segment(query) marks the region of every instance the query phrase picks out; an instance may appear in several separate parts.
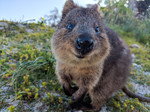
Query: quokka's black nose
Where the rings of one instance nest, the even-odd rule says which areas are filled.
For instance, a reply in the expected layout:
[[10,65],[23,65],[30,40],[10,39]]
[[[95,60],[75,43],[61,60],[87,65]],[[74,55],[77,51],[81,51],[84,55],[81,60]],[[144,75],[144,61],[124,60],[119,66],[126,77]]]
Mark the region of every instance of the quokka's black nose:
[[81,35],[80,35],[78,39],[76,41],[76,45],[75,45],[78,52],[79,52],[83,55],[84,55],[91,51],[93,47],[94,43],[91,37],[86,33]]

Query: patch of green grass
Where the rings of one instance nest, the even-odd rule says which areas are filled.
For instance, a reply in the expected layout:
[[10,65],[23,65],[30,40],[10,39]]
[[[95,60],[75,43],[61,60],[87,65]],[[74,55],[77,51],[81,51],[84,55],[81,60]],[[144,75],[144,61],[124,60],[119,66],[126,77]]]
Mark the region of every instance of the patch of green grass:
[[144,17],[140,19],[139,20],[140,16],[138,15],[135,16],[135,14],[131,9],[131,8],[124,6],[128,4],[126,4],[126,0],[121,0],[117,2],[110,0],[106,0],[106,3],[107,7],[100,9],[103,11],[105,20],[107,24],[108,24],[112,27],[118,25],[117,31],[118,30],[122,30],[126,32],[126,33],[130,33],[135,36],[133,36],[129,38],[134,38],[139,42],[143,44],[145,44],[150,45],[150,29],[150,16],[149,12],[146,13],[148,14]]
[[[133,35],[129,33],[123,32],[124,31],[120,32],[121,37],[124,39],[130,48],[131,53],[134,54],[135,54],[136,58],[135,63],[142,65],[144,70],[146,71],[150,71],[150,48],[147,46],[141,44],[134,39],[136,38],[131,38]],[[133,44],[137,44],[140,48],[131,48],[132,43]]]
[[123,92],[118,92],[114,97],[108,100],[107,104],[109,107],[113,107],[111,108],[112,110],[110,111],[117,112],[115,111],[120,112],[126,112],[130,111],[137,112],[148,112],[149,110],[149,108],[144,106],[142,106],[144,105],[140,103],[138,99],[129,99],[124,96]]
[[[150,49],[149,45],[139,43],[136,38],[135,35],[129,32],[124,32],[126,31],[121,30],[119,25],[109,25],[109,27],[110,27],[119,34],[121,38],[124,38],[122,39],[126,42],[129,47],[132,54],[135,54],[136,58],[136,60],[134,62],[138,64],[142,65],[142,66],[145,72],[146,71],[150,71]],[[131,45],[133,44],[137,44],[140,48],[132,48]]]

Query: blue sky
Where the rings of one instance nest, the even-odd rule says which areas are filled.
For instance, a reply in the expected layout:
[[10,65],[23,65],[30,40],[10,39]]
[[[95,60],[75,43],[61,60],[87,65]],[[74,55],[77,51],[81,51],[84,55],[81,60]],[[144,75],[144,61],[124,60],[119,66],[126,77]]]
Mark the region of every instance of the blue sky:
[[[0,0],[0,20],[4,19],[7,20],[20,21],[24,21],[28,20],[33,19],[39,20],[40,17],[44,17],[45,16],[43,15],[50,14],[50,10],[52,10],[56,7],[57,9],[58,7],[60,14],[62,10],[62,8],[66,0]],[[74,0],[75,2],[76,3],[82,6],[86,6],[86,4],[92,4],[97,3],[98,0]]]

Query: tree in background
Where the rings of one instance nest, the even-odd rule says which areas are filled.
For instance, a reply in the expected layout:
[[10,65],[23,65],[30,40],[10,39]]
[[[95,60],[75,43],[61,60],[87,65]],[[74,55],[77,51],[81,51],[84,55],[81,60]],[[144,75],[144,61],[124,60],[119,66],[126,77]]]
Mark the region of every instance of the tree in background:
[[[126,1],[128,6],[135,14],[136,15],[138,15],[149,16],[150,2],[150,0],[124,0]],[[107,4],[108,3],[113,3],[114,2],[115,3],[120,1],[124,1],[122,0],[105,0]]]
[[143,17],[139,19],[139,17],[135,16],[136,14],[130,7],[130,1],[126,0],[105,0],[106,7],[101,7],[102,12],[103,12],[106,24],[112,27],[115,27],[117,31],[118,30],[121,30],[128,33],[131,33],[136,39],[138,41],[145,44],[146,45],[150,45],[150,29],[150,19],[149,15],[145,16],[141,16]]
[[141,18],[141,16],[145,16],[145,17],[149,16],[150,2],[150,0],[129,0],[129,8],[131,8],[133,12],[135,12],[137,17]]
[[137,3],[137,7],[139,14],[146,15],[148,12],[149,7],[150,9],[150,0],[143,0],[145,1],[141,0],[140,1],[138,0]]
[[59,21],[60,21],[61,15],[60,17],[59,12],[57,8],[54,8],[54,10],[51,10],[49,15],[46,15],[44,16],[46,23],[47,24],[53,27],[56,27]]

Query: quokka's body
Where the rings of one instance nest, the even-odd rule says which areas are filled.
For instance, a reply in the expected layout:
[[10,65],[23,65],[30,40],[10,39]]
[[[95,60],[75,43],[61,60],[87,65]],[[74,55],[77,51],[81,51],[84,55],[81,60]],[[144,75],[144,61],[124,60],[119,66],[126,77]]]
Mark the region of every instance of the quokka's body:
[[[63,12],[62,18],[51,40],[52,51],[56,59],[56,72],[58,79],[63,87],[66,94],[72,96],[73,102],[66,107],[69,109],[95,110],[99,110],[109,97],[117,90],[122,89],[127,81],[129,74],[131,63],[131,57],[130,52],[127,46],[119,36],[112,30],[104,26],[101,15],[98,5],[94,5],[88,8],[79,7],[71,0],[67,0],[67,1],[64,7]],[[86,94],[89,94],[91,101],[91,105],[88,106],[81,102]],[[74,82],[78,87],[72,87],[70,82]]]

